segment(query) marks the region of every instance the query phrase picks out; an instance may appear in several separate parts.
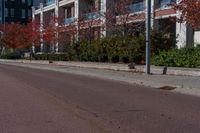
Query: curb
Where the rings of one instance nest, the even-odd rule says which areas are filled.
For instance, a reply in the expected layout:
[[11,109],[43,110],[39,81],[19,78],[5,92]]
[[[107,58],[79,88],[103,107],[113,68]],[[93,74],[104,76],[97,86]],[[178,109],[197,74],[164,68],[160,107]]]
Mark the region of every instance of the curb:
[[[112,63],[103,63],[89,62],[85,62],[67,61],[53,61],[53,63],[49,63],[49,61],[35,60],[29,61],[31,60],[10,60],[0,59],[0,62],[15,63],[40,64],[46,65],[49,64],[60,65],[72,67],[79,67],[90,68],[101,69],[105,69],[119,71],[131,72],[140,73],[144,73],[145,71],[145,66],[137,65],[136,64],[135,69],[129,69],[128,64]],[[151,72],[152,74],[167,75],[186,76],[200,76],[200,69],[194,68],[185,68],[169,67],[165,67],[151,66]]]

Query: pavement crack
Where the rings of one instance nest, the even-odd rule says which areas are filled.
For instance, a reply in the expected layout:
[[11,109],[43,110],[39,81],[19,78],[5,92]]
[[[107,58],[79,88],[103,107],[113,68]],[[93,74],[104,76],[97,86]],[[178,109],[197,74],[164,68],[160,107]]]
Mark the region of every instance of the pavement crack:
[[98,113],[96,113],[84,108],[77,105],[76,108],[77,108],[90,114],[91,114],[96,117],[99,117]]

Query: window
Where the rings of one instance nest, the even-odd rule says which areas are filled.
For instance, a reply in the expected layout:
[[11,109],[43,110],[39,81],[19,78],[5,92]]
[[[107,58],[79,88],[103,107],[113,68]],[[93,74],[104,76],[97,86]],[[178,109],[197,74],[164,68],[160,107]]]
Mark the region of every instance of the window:
[[21,12],[21,18],[26,18],[26,14],[25,9],[22,9]]
[[22,3],[25,3],[25,0],[21,0]]
[[32,12],[29,8],[28,13],[29,18],[31,15],[32,17]]
[[5,8],[5,17],[8,17],[8,10],[9,9]]
[[14,8],[11,8],[10,13],[11,17],[14,17],[15,13],[15,12]]
[[28,6],[31,6],[32,4],[32,0],[28,0]]

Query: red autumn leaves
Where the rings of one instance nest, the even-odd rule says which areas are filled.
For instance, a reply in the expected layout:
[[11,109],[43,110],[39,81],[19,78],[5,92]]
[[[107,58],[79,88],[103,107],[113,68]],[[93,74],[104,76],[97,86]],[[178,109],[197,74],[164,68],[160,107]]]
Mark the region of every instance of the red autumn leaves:
[[200,27],[200,1],[198,0],[181,0],[176,6],[175,4],[175,9],[180,12],[180,18],[177,19],[181,22],[185,22],[191,26],[191,27],[195,29],[199,29]]
[[3,43],[5,47],[15,49],[13,50],[20,48],[29,48],[31,47],[33,43],[38,44],[39,44],[39,24],[38,24],[35,22],[31,22],[26,25],[23,25],[19,23],[12,24],[8,24],[2,25],[0,27],[0,31],[4,32],[2,37],[1,42],[3,42]]

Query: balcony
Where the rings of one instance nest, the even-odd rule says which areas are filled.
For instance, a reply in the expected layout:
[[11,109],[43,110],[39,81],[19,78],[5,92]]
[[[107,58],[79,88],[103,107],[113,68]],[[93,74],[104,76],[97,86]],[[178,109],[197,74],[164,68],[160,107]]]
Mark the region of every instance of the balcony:
[[73,23],[77,20],[76,19],[75,17],[72,17],[64,19],[64,24],[68,25]]
[[36,10],[40,9],[40,6],[33,6],[35,7],[35,11]]
[[160,0],[160,8],[164,8],[169,7],[172,3],[176,2],[176,0]]
[[128,6],[128,8],[131,14],[132,13],[144,11],[145,7],[144,8],[144,3],[142,0],[141,2],[135,3],[131,5]]
[[83,14],[84,19],[87,20],[93,20],[101,17],[101,12],[99,11],[95,12],[94,12]]
[[48,6],[54,4],[55,2],[55,0],[47,0],[45,4],[44,2],[44,6]]

